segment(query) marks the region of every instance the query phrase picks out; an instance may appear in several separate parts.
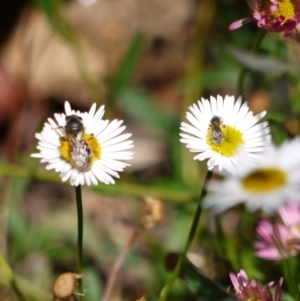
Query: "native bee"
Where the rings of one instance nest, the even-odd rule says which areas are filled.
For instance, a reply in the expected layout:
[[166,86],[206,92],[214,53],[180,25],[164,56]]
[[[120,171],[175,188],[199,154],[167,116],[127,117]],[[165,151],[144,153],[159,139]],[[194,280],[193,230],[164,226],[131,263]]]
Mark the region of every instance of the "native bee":
[[211,139],[215,144],[220,145],[224,140],[224,135],[220,127],[223,126],[223,122],[222,118],[217,116],[213,116],[213,117],[210,121],[210,127],[212,128],[211,133]]
[[85,129],[81,117],[76,115],[66,116],[66,124],[64,128],[65,137],[62,139],[66,139],[69,143],[70,151],[70,159],[72,164],[80,171],[85,171],[89,170],[92,162],[92,149],[84,139]]

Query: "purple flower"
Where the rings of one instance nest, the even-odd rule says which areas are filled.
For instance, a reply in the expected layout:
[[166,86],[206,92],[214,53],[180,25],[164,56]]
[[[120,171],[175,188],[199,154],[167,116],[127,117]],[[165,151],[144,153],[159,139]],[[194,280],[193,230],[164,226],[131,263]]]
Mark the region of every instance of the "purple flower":
[[300,204],[298,203],[288,202],[276,211],[281,220],[275,221],[265,218],[261,219],[256,229],[257,234],[260,240],[254,243],[254,247],[257,249],[256,256],[269,260],[277,260],[297,255],[300,249]]
[[255,7],[249,3],[248,3],[251,8],[253,12],[252,16],[243,19],[232,23],[229,27],[230,31],[240,27],[245,24],[257,20],[257,26],[264,28],[271,31],[279,32],[283,32],[285,36],[289,36],[296,27],[300,22],[300,0],[257,0]]
[[246,301],[250,300],[271,301],[282,301],[282,289],[281,287],[283,282],[283,278],[280,278],[279,282],[276,284],[274,294],[271,293],[270,288],[273,286],[274,282],[270,282],[267,286],[263,286],[261,282],[253,279],[249,281],[246,273],[244,270],[240,270],[240,272],[236,274],[234,272],[230,272],[229,275],[232,283],[234,287],[235,293],[238,299]]

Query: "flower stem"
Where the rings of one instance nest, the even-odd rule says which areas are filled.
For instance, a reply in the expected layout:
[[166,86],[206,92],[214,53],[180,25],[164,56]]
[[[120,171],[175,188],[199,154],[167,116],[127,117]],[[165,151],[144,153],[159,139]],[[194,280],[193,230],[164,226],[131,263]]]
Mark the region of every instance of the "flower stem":
[[114,284],[117,276],[128,253],[130,251],[134,244],[138,239],[144,231],[145,229],[139,225],[140,226],[137,226],[132,234],[129,239],[127,243],[121,252],[114,264],[110,273],[105,289],[102,299],[102,301],[108,301]]
[[[245,67],[242,67],[238,80],[238,96],[242,96],[243,100],[244,98],[244,87],[245,77],[248,71],[249,70]],[[260,29],[258,33],[253,46],[252,47],[250,51],[250,53],[256,52],[260,45],[267,32],[268,31],[264,29]]]
[[17,296],[20,301],[26,301],[26,299],[25,297],[19,288],[13,273],[10,267],[1,252],[0,255],[0,265],[5,276],[8,279],[11,286]]
[[183,251],[180,255],[179,259],[174,270],[173,271],[171,276],[169,280],[163,288],[160,294],[159,301],[165,301],[175,281],[179,274],[181,267],[183,259],[185,258],[188,251],[192,243],[196,233],[201,214],[202,210],[201,204],[204,197],[206,196],[207,192],[206,188],[208,185],[212,176],[212,172],[208,170],[206,177],[200,196],[200,199],[198,203],[197,208],[195,213],[187,240]]
[[[83,250],[82,252],[83,246],[83,211],[82,202],[81,185],[79,185],[75,187],[76,198],[77,210],[78,227],[77,250],[77,274],[81,275],[82,273],[83,259]],[[81,279],[78,279],[79,291],[79,297],[81,301],[84,301],[84,295],[82,281]]]
[[296,281],[291,268],[292,262],[289,258],[285,258],[282,260],[283,268],[283,272],[285,281],[286,279],[287,285],[292,296],[294,296],[296,300],[299,300],[299,293],[300,295],[298,284],[297,284],[298,282]]

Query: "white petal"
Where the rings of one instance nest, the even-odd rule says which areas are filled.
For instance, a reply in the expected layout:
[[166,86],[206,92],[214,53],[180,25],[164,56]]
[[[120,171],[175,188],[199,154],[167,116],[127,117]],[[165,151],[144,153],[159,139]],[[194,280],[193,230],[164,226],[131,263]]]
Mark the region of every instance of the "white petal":
[[[45,123],[42,132],[34,136],[39,140],[37,148],[40,153],[31,154],[31,157],[38,158],[43,163],[47,163],[46,169],[55,171],[60,173],[62,181],[67,181],[69,178],[71,186],[98,184],[98,180],[106,184],[115,184],[113,177],[119,178],[119,172],[123,171],[123,169],[130,164],[122,162],[122,160],[130,160],[133,156],[133,152],[128,150],[133,148],[133,141],[128,139],[132,135],[128,133],[120,135],[125,129],[125,126],[120,126],[124,121],[114,120],[111,122],[102,120],[104,112],[104,105],[96,111],[96,104],[93,104],[88,112],[72,111],[70,104],[66,100],[65,105],[65,114],[61,113],[54,114],[55,119],[49,118]],[[90,170],[84,172],[80,171],[69,162],[62,158],[60,153],[61,139],[65,134],[64,129],[66,116],[75,115],[82,117],[86,133],[95,135],[98,140],[101,147],[101,158],[93,163]]]
[[186,116],[189,123],[182,122],[180,128],[182,132],[180,134],[181,138],[180,141],[185,144],[190,151],[199,153],[193,159],[200,160],[210,159],[207,161],[209,170],[217,166],[219,170],[225,169],[235,174],[243,163],[242,159],[237,159],[238,153],[228,157],[220,153],[218,154],[211,147],[207,140],[208,129],[210,125],[210,121],[213,116],[217,116],[221,118],[224,125],[228,125],[236,128],[241,131],[244,142],[244,148],[251,160],[257,160],[257,155],[262,152],[270,145],[271,139],[270,131],[267,123],[258,124],[259,120],[264,116],[264,112],[258,115],[254,116],[250,110],[246,102],[242,104],[240,97],[235,102],[233,96],[227,96],[223,99],[219,94],[216,98],[211,96],[210,101],[203,99],[196,104],[190,106]]

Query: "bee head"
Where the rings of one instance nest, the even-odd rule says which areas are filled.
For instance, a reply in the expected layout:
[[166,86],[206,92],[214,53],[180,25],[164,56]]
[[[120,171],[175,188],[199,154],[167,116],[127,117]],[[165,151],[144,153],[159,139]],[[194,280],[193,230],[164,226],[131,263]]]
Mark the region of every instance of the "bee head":
[[72,135],[70,136],[76,137],[78,134],[83,132],[84,128],[82,121],[82,118],[76,115],[69,115],[71,116],[66,116],[66,120],[65,131],[67,135]]
[[222,120],[221,117],[215,116],[211,119],[210,124],[213,126],[220,126],[222,124]]

